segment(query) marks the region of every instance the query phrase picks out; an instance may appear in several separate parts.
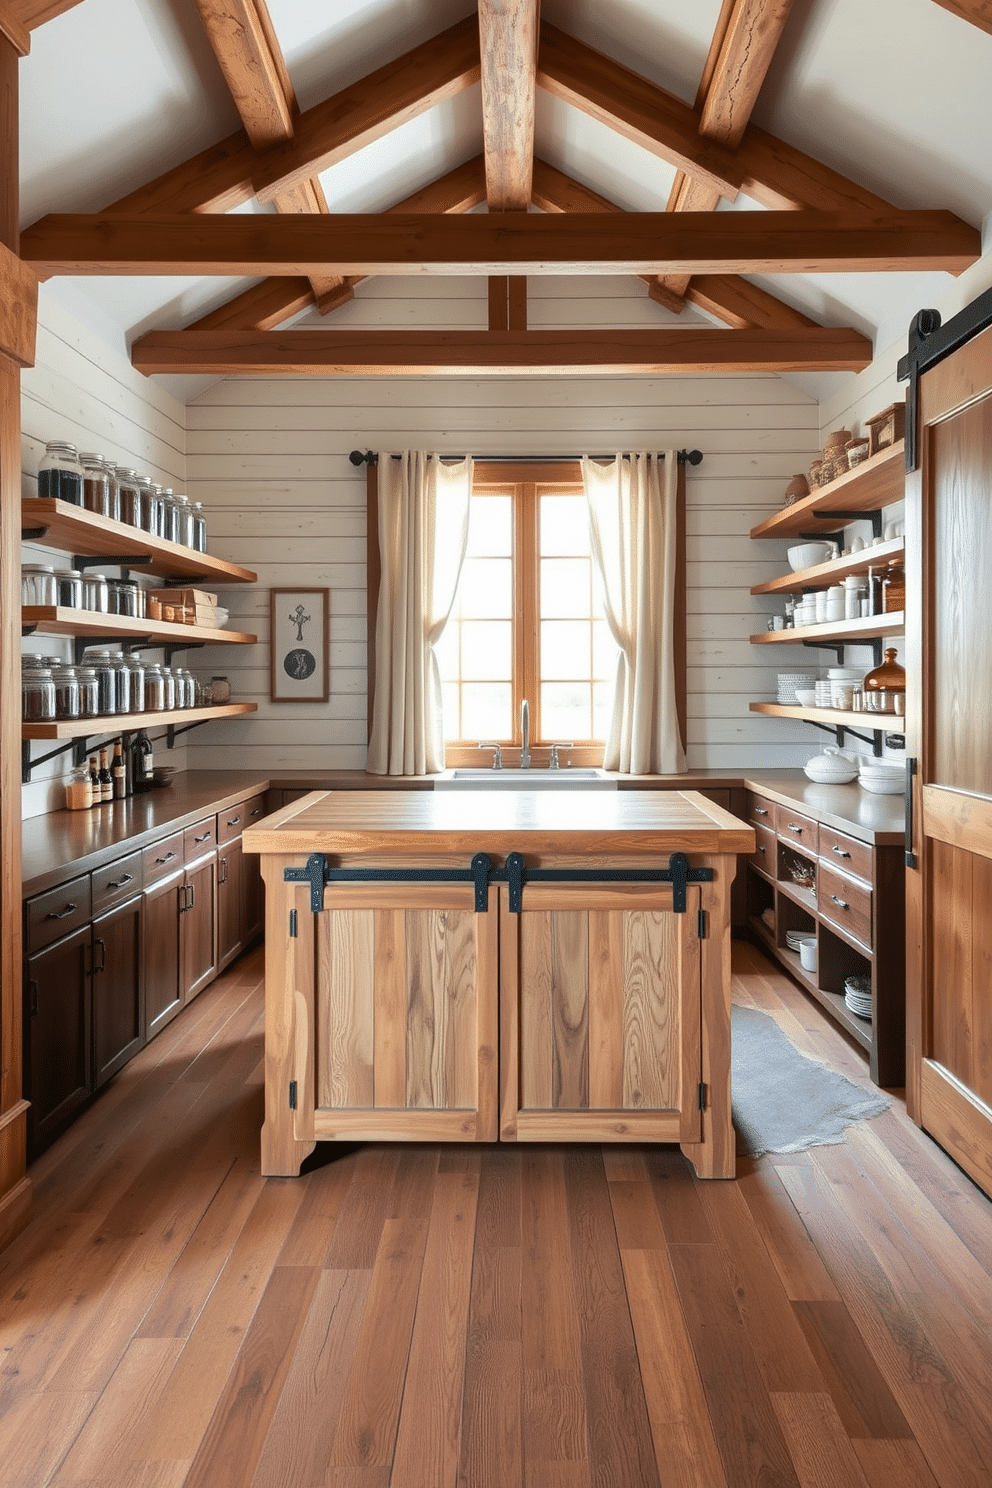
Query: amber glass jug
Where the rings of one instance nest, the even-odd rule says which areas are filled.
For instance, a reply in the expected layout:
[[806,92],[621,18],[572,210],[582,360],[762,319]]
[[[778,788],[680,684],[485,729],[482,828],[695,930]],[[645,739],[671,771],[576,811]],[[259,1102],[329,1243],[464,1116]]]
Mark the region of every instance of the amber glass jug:
[[903,713],[906,684],[905,670],[896,660],[897,648],[885,648],[883,663],[868,673],[862,682],[866,710]]

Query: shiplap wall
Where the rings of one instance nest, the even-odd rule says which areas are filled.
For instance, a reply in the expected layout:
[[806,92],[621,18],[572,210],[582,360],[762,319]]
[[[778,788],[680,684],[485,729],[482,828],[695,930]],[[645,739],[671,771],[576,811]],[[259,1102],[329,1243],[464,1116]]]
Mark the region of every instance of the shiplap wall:
[[[35,366],[22,373],[22,489],[25,496],[37,496],[37,470],[48,440],[69,440],[80,450],[96,451],[147,474],[160,483],[181,490],[185,476],[185,408],[169,394],[133,370],[122,351],[116,351],[41,291]],[[72,767],[70,753],[36,767],[30,784],[22,787],[22,811],[25,818],[64,807],[64,780]],[[56,637],[36,635],[23,638],[22,651],[70,657],[71,642]],[[68,566],[68,557],[36,545],[22,544],[22,561]],[[186,752],[180,741],[169,759],[182,769]],[[34,743],[31,754],[39,756],[56,747],[54,743]],[[110,566],[106,571],[113,576],[120,571]],[[144,653],[160,661],[161,653]]]
[[[814,400],[776,376],[226,379],[206,391],[187,407],[187,489],[208,514],[211,548],[258,571],[258,589],[226,591],[233,625],[258,633],[259,646],[204,653],[203,667],[230,675],[234,697],[259,704],[252,720],[217,723],[190,738],[190,762],[203,767],[361,768],[366,758],[365,473],[347,461],[351,448],[393,451],[413,447],[448,453],[532,454],[689,446],[705,454],[688,479],[688,763],[732,769],[800,764],[819,748],[820,736],[807,726],[748,713],[750,699],[774,697],[777,671],[815,664],[801,647],[753,648],[747,639],[780,604],[749,595],[749,586],[783,571],[785,543],[752,543],[748,529],[781,505],[790,475],[806,468],[819,443],[819,410]],[[296,586],[330,589],[330,698],[327,704],[272,704],[268,697],[268,588]],[[378,278],[359,285],[355,302],[336,314],[337,327],[486,326],[486,290],[482,281]],[[533,327],[656,325],[670,321],[634,279],[531,279],[528,323]]]

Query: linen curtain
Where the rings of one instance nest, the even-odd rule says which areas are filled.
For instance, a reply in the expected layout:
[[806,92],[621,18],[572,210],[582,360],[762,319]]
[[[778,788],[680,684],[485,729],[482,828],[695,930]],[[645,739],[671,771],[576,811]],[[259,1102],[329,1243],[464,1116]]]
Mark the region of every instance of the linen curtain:
[[376,672],[371,733],[366,769],[369,773],[419,775],[444,769],[440,676],[434,651],[450,613],[467,545],[472,469],[472,457],[448,465],[425,451],[406,451],[398,457],[383,455],[378,465],[378,521],[382,569],[377,613],[375,647]]
[[582,458],[583,481],[589,509],[591,548],[603,582],[607,622],[619,649],[613,706],[603,763],[605,768],[623,773],[677,773],[686,767],[678,720],[673,639],[676,555],[677,452],[641,453],[619,456],[606,465]]

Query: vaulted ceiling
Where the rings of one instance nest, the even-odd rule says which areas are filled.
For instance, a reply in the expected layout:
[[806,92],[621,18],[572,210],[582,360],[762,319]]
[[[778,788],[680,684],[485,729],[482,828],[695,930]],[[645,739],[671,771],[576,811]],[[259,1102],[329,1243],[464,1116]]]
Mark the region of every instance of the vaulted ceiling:
[[[866,366],[875,336],[891,338],[981,252],[980,226],[992,210],[992,0],[638,0],[335,0],[334,6],[279,0],[0,0],[0,20],[32,29],[21,85],[22,255],[126,335],[139,368],[155,374],[446,369],[683,371],[748,368],[818,374]],[[361,316],[339,310],[362,295],[362,280],[380,275],[469,274],[487,283],[488,325],[421,332],[361,329]],[[543,333],[527,328],[527,276],[637,274],[654,322],[635,331],[589,326]]]

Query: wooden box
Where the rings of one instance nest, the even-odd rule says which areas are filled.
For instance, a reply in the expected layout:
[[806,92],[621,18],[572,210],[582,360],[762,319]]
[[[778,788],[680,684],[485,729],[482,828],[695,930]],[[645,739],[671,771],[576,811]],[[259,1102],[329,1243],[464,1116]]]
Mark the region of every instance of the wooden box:
[[865,420],[869,433],[869,457],[897,442],[904,437],[905,417],[905,402],[897,402],[878,414]]

